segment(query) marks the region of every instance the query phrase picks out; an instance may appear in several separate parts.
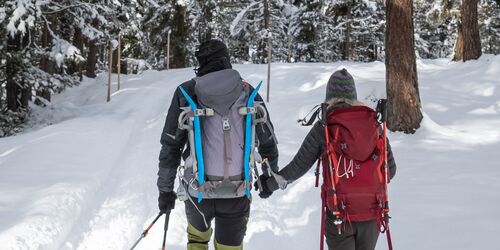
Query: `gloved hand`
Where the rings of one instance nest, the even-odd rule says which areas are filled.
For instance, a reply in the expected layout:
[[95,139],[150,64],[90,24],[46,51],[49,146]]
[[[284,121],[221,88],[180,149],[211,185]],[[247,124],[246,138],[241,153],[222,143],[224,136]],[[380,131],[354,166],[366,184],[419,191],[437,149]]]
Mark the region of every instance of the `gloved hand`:
[[[274,177],[270,177],[266,175],[262,174],[259,178],[261,182],[262,186],[262,191],[259,192],[259,197],[263,199],[266,199],[270,197],[273,193],[273,192],[279,188],[277,183]],[[257,180],[254,184],[255,188],[255,190],[259,190]]]
[[165,213],[168,211],[166,210],[171,210],[175,208],[175,201],[177,198],[177,196],[175,192],[164,192],[160,191],[158,201],[159,210],[163,213]]

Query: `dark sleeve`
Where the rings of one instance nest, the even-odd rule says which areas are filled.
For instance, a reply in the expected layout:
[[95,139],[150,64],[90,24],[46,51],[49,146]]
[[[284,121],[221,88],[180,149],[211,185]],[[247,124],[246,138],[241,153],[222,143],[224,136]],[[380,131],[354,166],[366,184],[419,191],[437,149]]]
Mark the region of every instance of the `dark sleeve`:
[[388,137],[387,140],[387,144],[388,158],[388,162],[389,174],[391,180],[395,175],[396,173],[396,164],[392,151],[389,141]]
[[175,180],[177,173],[177,168],[179,165],[181,160],[182,152],[187,140],[187,132],[178,128],[178,118],[181,112],[180,107],[180,103],[181,93],[179,88],[177,88],[172,99],[163,130],[160,141],[161,143],[161,148],[159,156],[159,167],[157,185],[159,190],[165,192],[169,192],[173,191]]
[[[259,143],[258,146],[258,151],[262,158],[267,159],[271,168],[274,172],[278,172],[279,168],[278,167],[278,159],[279,155],[277,145],[277,141],[274,134],[274,128],[268,111],[265,105],[261,96],[257,95],[255,98],[256,101],[261,102],[266,110],[267,116],[267,124],[259,124],[256,128],[256,135]],[[264,174],[269,174],[265,166],[263,166],[264,170],[263,169]]]
[[293,182],[305,174],[314,164],[317,159],[321,156],[325,143],[325,138],[323,130],[325,128],[317,121],[313,127],[305,138],[299,150],[296,154],[291,162],[283,169],[278,173],[283,177],[289,182]]

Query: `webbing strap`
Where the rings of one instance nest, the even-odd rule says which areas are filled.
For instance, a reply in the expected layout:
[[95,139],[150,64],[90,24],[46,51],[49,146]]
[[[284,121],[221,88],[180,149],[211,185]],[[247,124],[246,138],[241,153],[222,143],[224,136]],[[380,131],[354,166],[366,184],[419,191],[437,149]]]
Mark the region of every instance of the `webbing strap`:
[[228,180],[229,178],[229,163],[232,159],[231,158],[231,146],[230,133],[231,125],[230,127],[229,121],[227,117],[222,118],[223,125],[224,143],[224,180]]
[[271,136],[275,144],[278,144],[278,141],[276,136],[274,132],[274,130],[270,123],[268,119],[267,118],[265,124],[268,129],[268,130],[271,134]]
[[[301,124],[303,126],[311,126],[319,116],[321,110],[320,105],[316,105],[308,112],[304,118],[298,120],[297,122]],[[312,115],[311,115],[308,120],[308,116],[312,113]]]
[[318,187],[319,185],[319,180],[320,170],[321,156],[320,156],[317,161],[317,163],[315,171],[315,187]]

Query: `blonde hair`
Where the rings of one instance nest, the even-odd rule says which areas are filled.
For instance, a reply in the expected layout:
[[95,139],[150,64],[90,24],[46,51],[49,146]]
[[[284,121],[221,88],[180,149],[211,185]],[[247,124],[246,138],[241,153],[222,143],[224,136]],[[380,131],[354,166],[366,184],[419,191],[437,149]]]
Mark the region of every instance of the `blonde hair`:
[[343,98],[332,98],[326,101],[326,102],[328,105],[328,107],[331,107],[339,103],[346,103],[352,106],[366,106],[364,103],[355,99]]

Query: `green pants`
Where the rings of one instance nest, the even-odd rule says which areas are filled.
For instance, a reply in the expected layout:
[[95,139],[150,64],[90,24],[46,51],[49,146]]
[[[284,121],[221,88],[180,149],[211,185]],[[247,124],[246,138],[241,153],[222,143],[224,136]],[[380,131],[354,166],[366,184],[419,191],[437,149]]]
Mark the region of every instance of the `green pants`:
[[[210,229],[204,232],[200,231],[192,226],[191,224],[188,224],[188,230],[187,228],[188,236],[188,240],[187,249],[190,250],[208,250],[208,244],[210,240],[212,233],[212,229]],[[229,246],[218,243],[217,240],[214,243],[214,245],[216,250],[241,250],[243,249],[242,245],[238,246]]]

